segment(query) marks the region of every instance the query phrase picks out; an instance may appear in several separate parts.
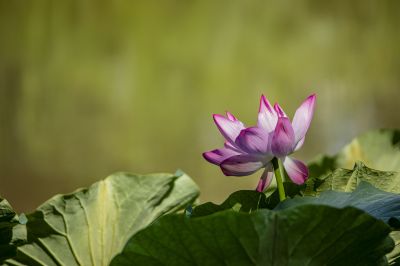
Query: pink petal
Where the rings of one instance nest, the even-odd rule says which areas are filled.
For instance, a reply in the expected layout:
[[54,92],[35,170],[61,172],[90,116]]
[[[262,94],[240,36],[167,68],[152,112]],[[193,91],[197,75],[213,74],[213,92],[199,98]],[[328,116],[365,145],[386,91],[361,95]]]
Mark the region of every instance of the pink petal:
[[283,165],[290,179],[295,183],[299,185],[304,183],[308,178],[309,172],[307,166],[302,162],[298,160],[289,157],[285,157],[283,160]]
[[208,152],[204,152],[203,155],[204,158],[209,162],[213,164],[220,165],[222,161],[223,161],[228,158],[235,155],[238,155],[239,153],[231,149],[223,148],[219,148],[221,149],[216,149]]
[[275,128],[277,122],[278,116],[269,102],[263,94],[260,99],[260,104],[258,118],[258,122],[257,126],[267,131],[268,132],[272,132]]
[[230,157],[222,162],[220,166],[224,174],[228,176],[246,176],[251,174],[255,172],[261,168],[264,164],[259,157],[251,155],[245,154],[241,154],[243,155],[237,155]]
[[262,192],[270,185],[274,175],[273,167],[271,163],[268,163],[266,166],[264,171],[257,186],[256,191],[261,192]]
[[238,121],[240,120],[233,121],[221,115],[215,114],[213,116],[215,123],[223,136],[228,141],[234,145],[236,137],[238,136],[241,130],[245,128],[242,122]]
[[287,117],[286,113],[285,113],[278,103],[275,103],[274,108],[279,118],[280,117]]
[[268,134],[265,130],[255,127],[251,127],[242,130],[237,138],[235,142],[239,148],[248,153],[253,153],[257,154],[270,155],[272,160],[271,148],[271,144],[272,134]]
[[279,117],[272,139],[272,143],[271,146],[273,154],[277,157],[283,157],[293,152],[295,143],[294,132],[291,124],[289,119],[286,117]]
[[[293,119],[292,125],[294,130],[295,136],[295,142],[298,143],[304,138],[309,127],[313,116],[315,105],[316,100],[316,96],[317,95],[313,94],[306,99],[296,111],[296,112]],[[298,147],[299,148],[300,148],[302,144]]]
[[226,112],[226,114],[229,120],[233,121],[237,121],[238,120],[232,113],[228,112]]

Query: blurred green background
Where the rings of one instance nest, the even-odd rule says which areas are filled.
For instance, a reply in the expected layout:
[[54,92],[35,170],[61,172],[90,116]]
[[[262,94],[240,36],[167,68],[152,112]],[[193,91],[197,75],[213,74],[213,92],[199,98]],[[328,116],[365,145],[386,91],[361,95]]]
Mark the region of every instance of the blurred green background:
[[299,104],[313,91],[319,96],[315,116],[304,148],[294,156],[307,161],[319,153],[333,153],[357,134],[372,128],[399,127],[400,67],[400,1],[241,1],[237,0],[159,1],[21,1],[0,0],[0,166],[0,194],[5,197],[20,211],[29,211],[54,194],[69,192],[79,187],[86,186],[116,171],[127,171],[139,173],[173,172],[179,167],[194,178],[201,188],[201,201],[221,201],[234,190],[255,188],[259,174],[249,177],[225,177],[217,167],[206,162],[200,154],[204,151],[222,146],[222,139],[212,121],[211,114],[229,110],[249,125],[256,123],[259,97],[263,92],[272,102],[279,101],[289,115],[293,114]]

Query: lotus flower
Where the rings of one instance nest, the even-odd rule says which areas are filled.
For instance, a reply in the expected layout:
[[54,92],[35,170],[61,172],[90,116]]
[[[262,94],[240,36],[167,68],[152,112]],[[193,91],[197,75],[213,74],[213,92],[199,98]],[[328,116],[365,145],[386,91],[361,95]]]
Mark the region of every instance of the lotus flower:
[[308,168],[304,163],[288,156],[301,148],[304,142],[306,133],[310,125],[313,115],[316,98],[315,93],[306,99],[296,111],[292,123],[278,103],[272,106],[263,94],[261,95],[257,126],[246,128],[242,122],[229,112],[225,116],[217,114],[212,115],[219,130],[226,140],[223,148],[217,149],[203,153],[204,158],[212,164],[219,165],[225,175],[230,176],[247,176],[264,167],[264,170],[257,188],[260,192],[269,186],[274,176],[273,158],[280,159],[290,179],[297,184],[302,184],[308,179]]

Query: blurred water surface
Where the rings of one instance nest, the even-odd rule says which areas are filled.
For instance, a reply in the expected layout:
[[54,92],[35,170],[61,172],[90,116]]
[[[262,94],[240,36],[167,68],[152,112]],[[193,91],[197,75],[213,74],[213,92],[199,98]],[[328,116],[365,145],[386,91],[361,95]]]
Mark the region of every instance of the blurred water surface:
[[201,156],[202,152],[222,145],[222,139],[212,121],[211,114],[229,110],[249,125],[255,124],[259,97],[263,92],[272,102],[279,101],[291,116],[299,104],[313,91],[318,94],[318,106],[304,148],[294,156],[306,160],[321,152],[333,153],[354,136],[368,129],[384,127],[400,127],[398,108],[400,92],[400,1],[255,1],[224,0],[172,1],[16,1],[0,0],[0,166],[0,194],[8,199],[19,211],[29,211],[55,193],[65,193],[89,184],[116,171],[127,171],[140,173],[159,172],[173,172],[179,167],[192,176],[201,187],[203,201],[220,201],[236,189],[254,189],[259,175],[241,178],[223,176],[218,167],[208,164]]

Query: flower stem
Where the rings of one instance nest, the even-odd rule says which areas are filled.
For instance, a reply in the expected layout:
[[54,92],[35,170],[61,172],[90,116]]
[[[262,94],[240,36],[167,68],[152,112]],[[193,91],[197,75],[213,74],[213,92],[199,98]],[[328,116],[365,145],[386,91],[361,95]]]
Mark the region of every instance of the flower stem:
[[284,201],[286,198],[283,182],[282,178],[283,176],[283,174],[278,160],[275,156],[272,160],[272,163],[274,168],[274,172],[277,184],[279,195],[280,201]]

